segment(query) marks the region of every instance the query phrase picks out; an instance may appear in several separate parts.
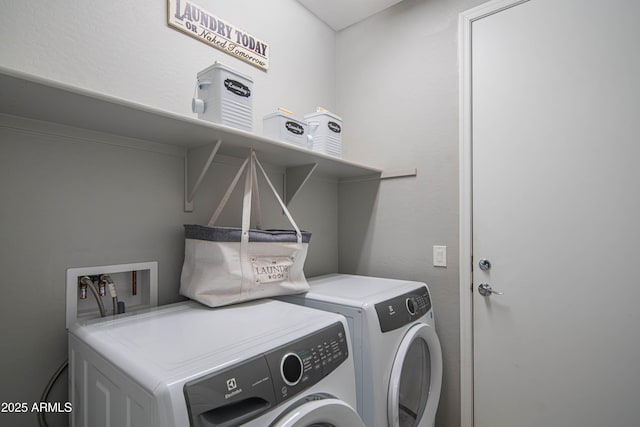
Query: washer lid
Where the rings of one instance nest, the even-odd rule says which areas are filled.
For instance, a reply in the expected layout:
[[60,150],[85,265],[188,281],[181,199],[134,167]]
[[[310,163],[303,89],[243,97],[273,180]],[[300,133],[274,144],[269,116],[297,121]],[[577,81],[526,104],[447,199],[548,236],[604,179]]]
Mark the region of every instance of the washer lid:
[[191,301],[157,308],[146,312],[123,317],[106,318],[73,327],[68,333],[85,342],[112,363],[127,373],[136,381],[149,390],[155,390],[158,385],[190,380],[268,351],[297,339],[313,333],[342,319],[339,315],[273,300],[263,299],[225,307],[211,308]]
[[346,403],[328,394],[315,394],[306,397],[295,403],[286,409],[281,416],[276,419],[269,427],[306,427],[316,425],[320,425],[324,427],[365,427],[364,423],[354,409]]

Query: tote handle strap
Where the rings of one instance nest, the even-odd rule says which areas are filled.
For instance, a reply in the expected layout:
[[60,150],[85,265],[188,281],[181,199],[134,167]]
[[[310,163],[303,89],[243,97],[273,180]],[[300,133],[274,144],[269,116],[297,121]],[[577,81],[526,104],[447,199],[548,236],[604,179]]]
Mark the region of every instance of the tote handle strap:
[[242,239],[248,238],[248,232],[250,224],[250,216],[252,208],[252,201],[255,203],[256,223],[257,228],[261,228],[262,218],[259,199],[256,164],[257,165],[285,215],[296,232],[297,242],[302,244],[302,235],[298,227],[286,206],[279,195],[258,159],[255,151],[252,150],[239,169],[209,221],[208,226],[213,226],[219,217],[240,179],[248,164],[250,165],[245,178],[245,186],[243,202],[242,229],[243,234]]
[[[222,211],[226,205],[242,174],[245,169],[250,157],[247,157],[239,169],[220,202],[210,219],[208,223],[209,227],[213,226],[219,217]],[[252,175],[253,187],[253,204],[255,207],[255,213],[254,217],[255,223],[257,229],[262,229],[262,216],[257,177],[257,173],[254,168]]]
[[278,193],[268,177],[263,167],[257,158],[255,152],[252,152],[252,158],[256,163],[265,179],[280,205],[283,211],[287,217],[290,223],[296,231],[297,243],[302,243],[302,235],[298,227],[286,206],[280,197]]
[[256,229],[261,230],[262,228],[262,213],[260,199],[258,183],[258,178],[255,166],[252,170],[252,188],[253,194],[252,204],[254,216],[254,220]]
[[242,221],[241,250],[243,258],[246,258],[247,250],[246,244],[249,240],[249,234],[252,204],[253,196],[252,192],[255,172],[255,164],[252,155],[253,151],[251,149],[249,167],[245,177],[245,183],[242,214]]
[[209,220],[208,225],[210,227],[214,226],[215,222],[216,222],[229,199],[238,182],[250,159],[250,156],[248,156],[243,163],[239,169],[220,202],[218,206]]

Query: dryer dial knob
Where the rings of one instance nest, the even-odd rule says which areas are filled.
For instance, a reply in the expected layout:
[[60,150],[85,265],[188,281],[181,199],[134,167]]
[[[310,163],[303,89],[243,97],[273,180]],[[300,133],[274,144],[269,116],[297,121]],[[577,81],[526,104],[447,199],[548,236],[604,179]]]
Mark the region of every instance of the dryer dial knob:
[[409,314],[413,316],[417,313],[418,306],[414,298],[407,298],[406,301],[406,307]]

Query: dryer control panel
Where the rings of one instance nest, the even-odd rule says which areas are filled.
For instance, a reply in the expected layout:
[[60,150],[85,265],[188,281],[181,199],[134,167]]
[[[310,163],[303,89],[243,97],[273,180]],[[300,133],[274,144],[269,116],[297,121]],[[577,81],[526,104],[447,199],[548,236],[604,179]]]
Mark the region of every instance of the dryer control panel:
[[317,383],[334,370],[349,357],[347,339],[343,323],[337,322],[312,334],[305,336],[228,368],[189,382],[184,385],[184,391],[191,427],[223,426],[230,427],[242,425]]
[[431,302],[429,293],[426,286],[422,286],[414,290],[385,301],[375,304],[375,306],[382,333],[392,331],[412,322],[428,313],[431,308]]

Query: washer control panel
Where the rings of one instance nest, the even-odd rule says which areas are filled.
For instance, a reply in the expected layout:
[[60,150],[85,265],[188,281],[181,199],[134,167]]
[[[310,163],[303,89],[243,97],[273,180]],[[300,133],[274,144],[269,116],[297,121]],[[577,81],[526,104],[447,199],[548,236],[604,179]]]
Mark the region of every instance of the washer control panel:
[[421,286],[414,290],[385,301],[375,304],[375,307],[382,332],[388,332],[399,328],[427,314],[431,308],[431,302],[429,293],[426,286]]
[[266,359],[272,373],[276,400],[280,403],[295,394],[315,384],[339,366],[348,356],[348,350],[346,334],[343,324],[339,322],[323,330],[265,354]]
[[312,386],[329,374],[349,357],[347,339],[343,323],[337,322],[318,331],[225,369],[188,382],[183,388],[191,427],[228,426],[239,426],[255,418],[300,392]]

